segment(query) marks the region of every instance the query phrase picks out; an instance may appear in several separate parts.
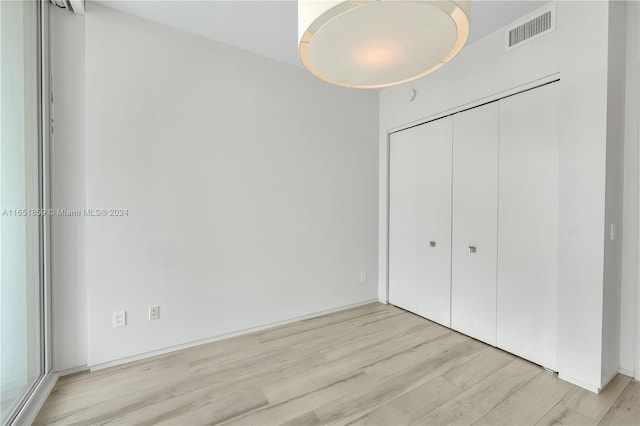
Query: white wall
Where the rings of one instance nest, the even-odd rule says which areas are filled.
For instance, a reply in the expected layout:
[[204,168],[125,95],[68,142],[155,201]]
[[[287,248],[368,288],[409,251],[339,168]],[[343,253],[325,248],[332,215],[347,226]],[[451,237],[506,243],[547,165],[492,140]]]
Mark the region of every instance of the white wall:
[[640,345],[640,324],[636,324],[637,306],[640,306],[638,286],[638,198],[639,178],[638,171],[639,159],[638,140],[640,73],[640,2],[630,0],[627,4],[626,72],[626,99],[624,157],[624,202],[622,236],[623,240],[622,261],[622,275],[620,305],[620,372],[640,378],[640,366],[636,368],[636,345]]
[[[54,99],[52,110],[54,125],[51,154],[52,174],[52,208],[57,209],[82,209],[86,206],[85,169],[85,91],[84,65],[85,59],[84,18],[57,7],[50,7],[50,37],[52,84]],[[52,220],[52,265],[55,365],[56,371],[63,371],[87,365],[87,310],[85,218],[54,216]]]
[[[88,208],[128,208],[127,217],[96,217],[87,219],[88,309],[89,345],[88,362],[91,366],[227,333],[375,299],[377,238],[378,93],[337,88],[316,80],[304,70],[90,3],[86,15],[86,169]],[[112,328],[112,311],[127,310],[127,327]],[[160,304],[160,321],[147,321],[147,306]],[[360,272],[368,273],[368,283],[360,284]]]
[[[607,117],[608,3],[588,2],[557,2],[557,31],[505,53],[503,31],[499,31],[467,47],[450,63],[436,72],[418,81],[382,91],[380,101],[380,208],[379,273],[381,277],[378,298],[386,300],[387,170],[388,155],[386,131],[462,106],[479,102],[488,97],[557,73],[561,77],[560,88],[560,179],[558,331],[558,369],[562,378],[596,391],[603,385],[601,378],[604,237],[606,133]],[[406,92],[411,86],[418,91],[414,102],[407,101]]]
[[[617,374],[620,367],[620,334],[621,256],[623,233],[617,234],[622,230],[624,158],[625,116],[626,29],[626,2],[620,1],[609,2],[609,11],[607,113],[606,191],[605,209],[604,268],[602,347],[602,364],[601,381],[606,384]],[[617,227],[613,240],[611,240],[611,224]]]

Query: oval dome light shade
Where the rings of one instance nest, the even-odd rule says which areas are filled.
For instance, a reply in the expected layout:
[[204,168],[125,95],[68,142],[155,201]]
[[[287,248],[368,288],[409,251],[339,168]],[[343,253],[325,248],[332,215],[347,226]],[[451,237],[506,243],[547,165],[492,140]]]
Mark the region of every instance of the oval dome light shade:
[[448,62],[462,49],[469,35],[469,0],[444,1],[424,0],[331,1],[298,0],[298,13],[299,55],[304,66],[317,77],[332,84],[356,88],[377,88],[391,86],[407,82],[429,74]]

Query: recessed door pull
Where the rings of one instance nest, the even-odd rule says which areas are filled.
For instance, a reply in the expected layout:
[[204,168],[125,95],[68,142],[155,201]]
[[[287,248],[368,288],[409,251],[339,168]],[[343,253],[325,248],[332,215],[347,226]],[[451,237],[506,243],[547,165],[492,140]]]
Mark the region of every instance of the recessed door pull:
[[436,242],[434,241],[430,241],[429,244],[430,247],[434,247],[436,246]]
[[469,253],[476,253],[477,250],[475,246],[470,246],[468,247]]

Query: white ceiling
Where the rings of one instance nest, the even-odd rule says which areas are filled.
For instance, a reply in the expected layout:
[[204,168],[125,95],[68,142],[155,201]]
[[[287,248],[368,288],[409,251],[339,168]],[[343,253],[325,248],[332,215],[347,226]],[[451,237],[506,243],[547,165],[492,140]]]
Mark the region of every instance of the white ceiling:
[[[300,65],[297,50],[297,0],[276,1],[267,0],[257,1],[237,0],[233,1],[147,0],[95,0],[96,2],[121,11],[192,33],[265,56],[296,65]],[[471,35],[468,43],[472,43],[543,5],[547,0],[521,1],[472,0],[471,13]],[[87,8],[90,13],[90,3]]]

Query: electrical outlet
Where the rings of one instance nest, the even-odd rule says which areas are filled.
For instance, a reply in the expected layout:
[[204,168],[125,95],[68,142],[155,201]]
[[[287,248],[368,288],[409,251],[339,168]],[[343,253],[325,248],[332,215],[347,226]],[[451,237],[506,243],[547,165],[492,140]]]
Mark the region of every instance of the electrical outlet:
[[113,313],[113,327],[122,327],[126,326],[126,311],[118,311]]
[[149,320],[155,320],[159,319],[159,306],[155,305],[157,306],[150,306],[149,309]]
[[364,272],[363,271],[360,275],[360,282],[362,283],[366,283],[367,281],[367,274]]

